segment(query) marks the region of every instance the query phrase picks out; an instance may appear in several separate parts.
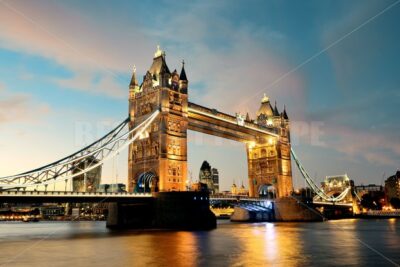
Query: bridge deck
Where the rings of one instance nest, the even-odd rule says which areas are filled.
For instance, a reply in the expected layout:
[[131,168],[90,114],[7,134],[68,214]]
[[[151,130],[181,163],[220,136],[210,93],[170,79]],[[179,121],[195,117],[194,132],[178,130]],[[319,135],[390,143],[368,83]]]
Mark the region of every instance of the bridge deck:
[[91,202],[95,203],[100,202],[117,202],[134,203],[147,201],[152,199],[154,197],[150,194],[138,193],[105,193],[99,192],[95,193],[75,192],[70,192],[50,191],[46,192],[40,191],[4,191],[0,193],[0,202],[3,203],[61,203],[65,202],[78,203],[87,203]]
[[240,125],[236,117],[231,115],[220,112],[214,109],[212,109],[189,102],[188,105],[189,129],[200,132],[234,140],[241,142],[256,141],[258,136],[262,135],[265,136],[271,136],[278,137],[277,132],[271,127],[262,127],[252,122],[245,121]]

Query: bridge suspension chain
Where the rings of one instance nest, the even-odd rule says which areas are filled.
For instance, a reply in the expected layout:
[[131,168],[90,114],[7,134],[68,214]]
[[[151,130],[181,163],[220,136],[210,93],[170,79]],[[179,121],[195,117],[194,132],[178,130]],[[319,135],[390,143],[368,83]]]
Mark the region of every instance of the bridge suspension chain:
[[69,156],[55,162],[33,170],[19,174],[0,178],[0,191],[7,190],[30,187],[40,185],[48,185],[62,181],[65,182],[75,177],[86,173],[103,164],[107,160],[117,155],[118,153],[140,137],[156,118],[159,113],[159,109],[150,115],[146,119],[131,130],[128,129],[129,122],[129,118],[125,120],[114,129],[100,139],[88,146]]
[[303,177],[312,190],[322,199],[329,202],[337,202],[343,200],[349,192],[351,188],[351,187],[346,188],[341,194],[336,197],[330,196],[329,196],[320,188],[319,188],[315,182],[309,175],[300,162],[298,158],[293,149],[292,147],[291,149],[291,153],[295,162],[301,173]]

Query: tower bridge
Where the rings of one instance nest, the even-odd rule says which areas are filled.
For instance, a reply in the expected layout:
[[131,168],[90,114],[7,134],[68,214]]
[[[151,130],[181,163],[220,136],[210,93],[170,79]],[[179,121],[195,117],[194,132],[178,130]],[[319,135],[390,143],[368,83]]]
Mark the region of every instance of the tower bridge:
[[[180,73],[175,70],[171,72],[166,62],[165,53],[158,48],[149,69],[139,84],[134,68],[129,86],[129,116],[114,129],[98,140],[86,147],[64,158],[36,169],[18,174],[0,178],[0,197],[2,201],[10,200],[27,201],[85,201],[94,202],[102,198],[116,203],[114,215],[114,224],[127,224],[126,218],[132,218],[131,214],[135,214],[137,208],[126,204],[155,199],[156,204],[151,207],[156,210],[158,221],[165,225],[181,225],[190,218],[190,222],[203,223],[208,227],[212,226],[208,202],[208,195],[203,192],[185,192],[188,177],[187,164],[187,131],[191,130],[244,143],[246,148],[248,175],[249,197],[255,199],[271,192],[278,198],[290,196],[293,189],[291,162],[292,157],[309,185],[322,199],[333,202],[342,200],[343,195],[328,195],[315,184],[300,163],[291,147],[290,138],[290,122],[285,108],[280,113],[275,102],[274,108],[265,94],[254,119],[247,115],[237,114],[233,116],[217,110],[189,102],[189,83],[183,61]],[[67,183],[78,177],[98,168],[106,161],[114,157],[124,148],[128,148],[128,194],[106,195],[95,193],[81,195],[75,192],[28,192],[37,185],[44,185],[47,190],[48,185],[58,183]],[[162,218],[163,214],[172,218],[176,221],[166,223]],[[183,217],[175,216],[179,210]]]
[[[248,177],[249,193],[251,197],[258,197],[265,186],[273,188],[278,197],[288,196],[292,190],[292,180],[290,152],[290,136],[289,119],[285,110],[279,114],[278,108],[271,105],[268,97],[264,96],[256,119],[252,120],[249,116],[234,116],[212,109],[188,101],[189,83],[183,62],[180,74],[175,70],[170,72],[163,51],[157,49],[153,61],[140,86],[134,70],[131,81],[129,99],[130,121],[130,127],[134,127],[145,119],[147,115],[156,110],[160,110],[160,114],[153,125],[146,132],[145,138],[133,141],[129,148],[129,176],[128,187],[131,192],[146,188],[149,192],[166,191],[185,191],[187,176],[187,131],[191,130],[245,143],[248,162]],[[139,179],[144,173],[151,178],[144,181]]]

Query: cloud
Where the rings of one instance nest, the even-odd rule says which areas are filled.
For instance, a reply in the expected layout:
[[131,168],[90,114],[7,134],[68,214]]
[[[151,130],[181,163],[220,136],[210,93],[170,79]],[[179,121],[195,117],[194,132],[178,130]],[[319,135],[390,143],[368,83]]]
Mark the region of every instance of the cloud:
[[[155,44],[150,44],[140,31],[135,27],[131,27],[128,35],[123,31],[114,29],[121,28],[117,19],[105,22],[101,17],[91,18],[79,10],[70,8],[63,4],[45,0],[36,2],[26,1],[3,1],[0,10],[0,47],[15,51],[43,57],[55,62],[72,71],[73,75],[69,78],[59,78],[51,77],[51,80],[59,84],[76,89],[98,93],[100,91],[106,94],[121,96],[121,89],[114,85],[118,82],[124,81],[125,75],[120,73],[129,73],[133,62],[142,67],[150,63],[148,56],[152,54]],[[95,82],[98,74],[106,76],[99,83]],[[133,24],[133,21],[128,21],[127,24]]]
[[335,150],[353,159],[357,158],[366,160],[366,161],[374,164],[398,167],[400,163],[399,159],[400,155],[400,143],[399,137],[393,137],[383,134],[373,134],[365,131],[352,129],[351,127],[343,127],[332,125],[327,125],[324,128],[324,135],[320,137],[323,141],[319,145],[326,148]]
[[[296,74],[292,75],[273,88],[266,88],[268,84],[286,72],[290,67],[284,60],[274,56],[260,39],[267,37],[275,42],[281,42],[285,39],[283,34],[275,31],[258,29],[244,24],[238,26],[234,25],[221,15],[228,2],[186,4],[185,8],[197,12],[182,12],[171,14],[173,7],[167,11],[154,14],[154,24],[150,27],[134,27],[139,24],[137,20],[124,16],[124,11],[110,12],[119,14],[118,20],[103,20],[101,14],[107,15],[111,10],[103,10],[100,5],[96,10],[98,16],[90,16],[89,10],[72,8],[65,4],[43,0],[33,3],[29,1],[4,2],[5,7],[0,10],[0,46],[7,49],[41,56],[54,61],[72,71],[71,77],[52,77],[52,81],[63,87],[116,96],[125,97],[118,83],[126,82],[126,75],[131,69],[132,65],[136,64],[139,73],[144,73],[151,62],[151,58],[156,42],[164,43],[168,49],[167,53],[176,63],[178,58],[186,57],[188,63],[187,67],[192,84],[205,83],[205,94],[193,90],[192,95],[199,100],[232,112],[249,109],[255,111],[251,103],[258,102],[264,91],[282,102],[289,102],[293,95],[302,96],[302,81]],[[105,76],[100,83],[96,82],[99,74]],[[129,31],[115,30],[129,27]],[[223,103],[214,99],[226,99]]]
[[42,103],[38,103],[32,99],[31,95],[27,94],[10,94],[6,89],[5,85],[0,83],[0,125],[19,122],[34,122],[49,112],[49,106]]
[[100,79],[97,79],[97,75],[89,72],[83,72],[73,75],[75,77],[66,79],[62,78],[58,79],[54,79],[54,83],[62,87],[71,89],[87,91],[92,92],[99,94],[104,94],[108,96],[118,98],[122,98],[127,97],[127,91],[126,86],[123,86],[114,79],[113,76],[106,74],[101,76]]
[[0,82],[0,94],[3,90],[4,92],[6,88],[4,84]]
[[[286,42],[283,34],[278,32],[241,23],[236,25],[223,15],[226,9],[227,2],[209,3],[198,2],[185,9],[197,11],[179,13],[172,15],[167,12],[160,14],[154,28],[163,30],[153,30],[152,34],[159,37],[167,45],[167,62],[179,62],[178,57],[184,57],[186,61],[186,69],[190,83],[190,99],[204,105],[217,108],[230,113],[248,111],[254,115],[259,106],[262,95],[266,93],[273,99],[278,100],[281,111],[284,103],[291,107],[293,113],[299,115],[304,113],[305,102],[304,83],[301,76],[295,73],[290,75],[274,86],[268,86],[293,67],[283,58],[276,56],[269,45]],[[171,36],[178,37],[171,40]]]

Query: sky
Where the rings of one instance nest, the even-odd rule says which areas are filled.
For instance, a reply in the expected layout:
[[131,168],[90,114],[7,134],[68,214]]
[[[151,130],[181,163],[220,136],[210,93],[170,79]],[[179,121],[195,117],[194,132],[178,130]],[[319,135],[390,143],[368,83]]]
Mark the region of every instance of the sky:
[[[285,104],[291,123],[292,145],[304,166],[317,182],[326,176],[346,173],[358,184],[381,183],[383,178],[393,174],[400,166],[399,106],[400,102],[400,2],[395,0],[277,1],[99,1],[39,1],[2,0],[0,6],[0,177],[26,171],[56,160],[75,151],[98,138],[128,116],[128,87],[134,64],[140,77],[150,67],[157,44],[163,49],[170,69],[180,69],[180,63],[183,58],[189,82],[189,101],[232,114],[248,112],[253,119],[265,92],[281,111]],[[233,182],[247,184],[247,160],[243,144],[189,131],[189,169],[194,180],[198,179],[198,172],[203,159],[219,169],[221,189],[227,190]],[[127,151],[104,166],[104,182],[127,180]],[[293,162],[295,187],[305,185]]]

